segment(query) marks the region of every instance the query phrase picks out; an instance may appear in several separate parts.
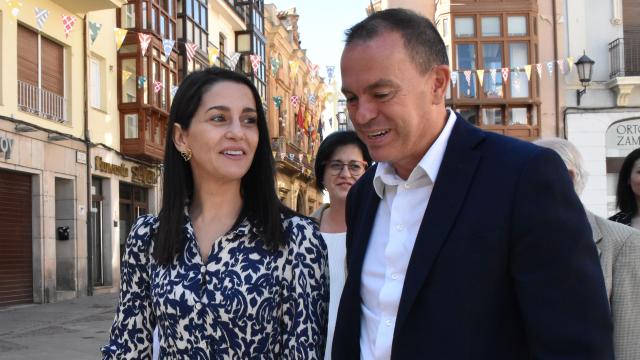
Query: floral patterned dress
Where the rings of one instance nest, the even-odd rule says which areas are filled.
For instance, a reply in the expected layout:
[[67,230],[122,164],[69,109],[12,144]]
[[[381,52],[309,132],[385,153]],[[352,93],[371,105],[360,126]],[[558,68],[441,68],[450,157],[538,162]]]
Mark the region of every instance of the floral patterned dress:
[[215,241],[208,259],[202,262],[191,222],[187,215],[184,227],[187,238],[185,250],[168,265],[158,265],[152,257],[153,241],[150,233],[159,226],[155,216],[146,215],[138,219],[130,232],[122,265],[120,298],[108,345],[102,348],[103,359],[151,359],[153,329],[158,325],[160,342],[160,359],[319,359],[323,357],[326,334],[329,294],[327,249],[314,222],[306,218],[291,216],[283,219],[288,244],[276,251],[266,250],[262,239],[247,219]]

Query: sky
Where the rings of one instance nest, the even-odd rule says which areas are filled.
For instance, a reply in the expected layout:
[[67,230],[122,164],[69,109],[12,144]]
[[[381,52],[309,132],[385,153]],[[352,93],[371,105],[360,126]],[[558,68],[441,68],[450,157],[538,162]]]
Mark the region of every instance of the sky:
[[307,56],[312,62],[320,66],[320,76],[326,76],[326,66],[335,66],[335,75],[338,81],[340,77],[339,70],[339,62],[344,43],[344,31],[366,17],[366,8],[370,1],[366,0],[265,0],[265,3],[274,3],[279,11],[285,10],[295,7],[299,18],[298,26],[302,48],[307,50]]

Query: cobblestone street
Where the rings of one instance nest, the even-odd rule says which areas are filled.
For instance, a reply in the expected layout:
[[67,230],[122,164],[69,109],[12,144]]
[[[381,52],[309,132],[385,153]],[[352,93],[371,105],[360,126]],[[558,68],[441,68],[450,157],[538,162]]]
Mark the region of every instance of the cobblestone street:
[[117,293],[80,298],[51,304],[33,304],[0,308],[0,359],[20,360],[24,359],[77,360],[96,359],[100,357],[99,348],[107,342],[108,331],[113,319]]

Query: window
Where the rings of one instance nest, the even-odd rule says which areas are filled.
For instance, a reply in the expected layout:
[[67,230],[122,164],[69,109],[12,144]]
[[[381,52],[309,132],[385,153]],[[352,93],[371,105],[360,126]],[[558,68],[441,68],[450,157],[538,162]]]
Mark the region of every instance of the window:
[[122,28],[135,28],[136,26],[135,15],[135,5],[137,4],[127,4],[122,6],[120,14],[121,14],[121,24]]
[[447,18],[446,17],[443,21],[443,28],[442,35],[445,39],[446,38],[449,36],[449,19]]
[[137,139],[138,137],[138,115],[136,114],[126,114],[124,115],[125,119],[125,123],[124,138],[127,139]]
[[90,59],[90,77],[89,81],[90,87],[90,103],[92,107],[97,109],[104,110],[103,92],[104,86],[103,82],[104,64],[104,60],[92,57]]
[[508,16],[508,36],[525,36],[528,34],[527,27],[527,21],[526,16]]
[[503,68],[502,59],[502,43],[486,43],[482,45],[483,53],[483,65],[485,69],[494,69],[494,72],[490,71],[485,71],[483,78],[483,93],[488,98],[503,98],[503,79],[498,69]]
[[455,35],[460,38],[465,37],[475,37],[475,22],[473,17],[455,17]]
[[137,79],[136,58],[126,58],[121,60],[120,72],[122,85],[122,102],[127,103],[136,102]]
[[511,97],[516,98],[529,97],[529,81],[523,67],[529,63],[528,48],[528,43],[524,42],[509,43],[509,51],[511,74],[510,79]]
[[482,17],[482,36],[487,37],[501,36],[501,24],[500,17],[492,16],[490,17]]
[[[476,98],[476,73],[472,70],[476,70],[476,51],[475,44],[457,44],[457,68],[460,72],[461,77],[458,82],[458,97],[463,98]],[[470,71],[470,73],[465,74],[465,71]],[[469,78],[467,81],[467,74],[469,74]]]
[[67,122],[66,112],[67,102],[65,96],[65,76],[64,65],[65,59],[63,46],[33,31],[25,26],[18,24],[17,54],[18,72],[18,105],[20,110],[32,113],[59,122]]

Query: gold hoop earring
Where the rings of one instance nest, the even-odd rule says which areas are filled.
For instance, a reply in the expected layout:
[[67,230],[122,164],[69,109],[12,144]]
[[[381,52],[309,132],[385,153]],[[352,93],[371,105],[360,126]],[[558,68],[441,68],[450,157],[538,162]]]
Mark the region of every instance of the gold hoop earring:
[[193,154],[191,149],[187,149],[186,151],[181,151],[180,153],[186,163],[187,162],[191,160]]

